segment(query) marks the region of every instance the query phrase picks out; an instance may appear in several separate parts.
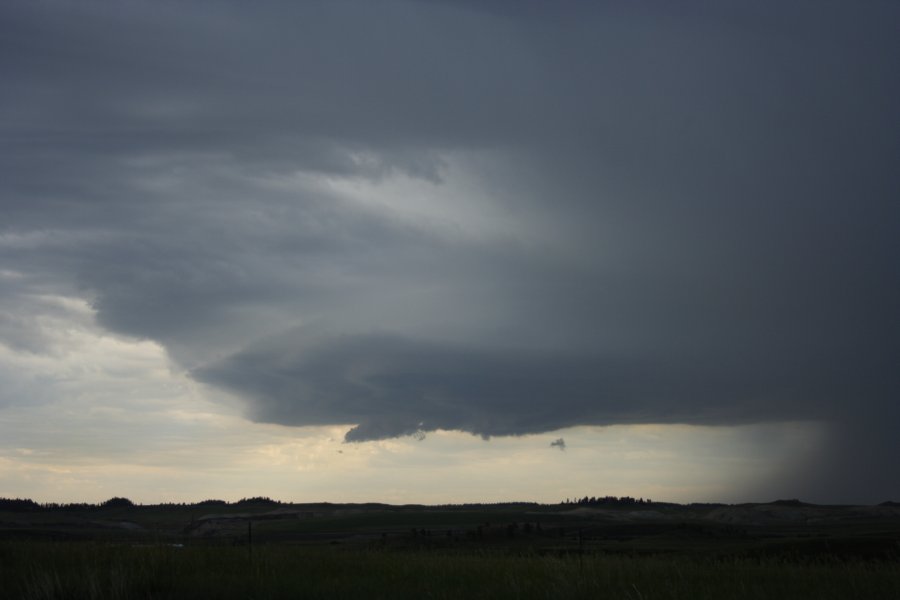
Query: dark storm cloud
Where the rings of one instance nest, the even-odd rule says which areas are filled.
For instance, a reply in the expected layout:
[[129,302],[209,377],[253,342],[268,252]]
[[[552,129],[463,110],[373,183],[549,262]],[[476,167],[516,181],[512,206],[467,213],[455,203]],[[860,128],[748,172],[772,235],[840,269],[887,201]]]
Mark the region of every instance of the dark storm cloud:
[[[900,283],[900,170],[900,79],[896,78],[900,11],[895,3],[609,3],[467,2],[10,2],[0,7],[0,247],[2,299],[37,293],[76,293],[90,298],[102,326],[159,341],[198,378],[242,393],[253,419],[296,425],[351,423],[350,440],[375,439],[442,427],[489,436],[548,431],[569,425],[647,422],[730,423],[807,419],[828,421],[837,431],[828,459],[860,493],[900,493],[900,481],[885,475],[885,457],[900,450],[884,423],[897,423]],[[363,196],[400,177],[418,182],[414,195],[452,187],[453,168],[474,182],[452,203],[454,223],[408,218],[398,206],[354,201],[332,183],[354,181]],[[0,321],[6,345],[40,348],[10,310]],[[823,489],[824,474],[807,473],[807,489]],[[486,213],[504,215],[496,231],[484,227]]]
[[[839,417],[833,406],[843,395],[832,388],[834,377],[820,371],[822,364],[806,366],[799,361],[785,363],[781,356],[747,365],[734,360],[723,346],[721,355],[698,360],[696,355],[649,357],[606,356],[586,351],[537,351],[505,347],[479,348],[379,334],[320,337],[300,330],[274,337],[229,358],[193,372],[196,378],[232,389],[253,399],[253,417],[259,421],[298,425],[341,423],[360,423],[345,437],[349,442],[379,439],[439,429],[468,431],[485,437],[543,432],[579,424],[674,423],[736,424],[766,420],[799,420],[815,412],[818,417]],[[856,381],[861,390],[867,383]]]

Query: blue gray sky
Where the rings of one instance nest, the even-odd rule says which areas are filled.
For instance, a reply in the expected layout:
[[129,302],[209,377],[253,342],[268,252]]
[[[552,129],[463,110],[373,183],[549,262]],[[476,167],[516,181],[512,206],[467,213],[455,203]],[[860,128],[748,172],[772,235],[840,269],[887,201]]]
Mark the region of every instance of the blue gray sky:
[[[221,2],[9,0],[0,9],[0,441],[0,494],[75,501],[108,490],[131,496],[279,495],[285,499],[447,500],[554,499],[605,492],[698,500],[801,497],[824,502],[876,502],[900,496],[895,460],[900,446],[900,256],[900,7],[894,2],[539,2],[399,1]],[[519,479],[502,491],[491,487],[504,469]]]

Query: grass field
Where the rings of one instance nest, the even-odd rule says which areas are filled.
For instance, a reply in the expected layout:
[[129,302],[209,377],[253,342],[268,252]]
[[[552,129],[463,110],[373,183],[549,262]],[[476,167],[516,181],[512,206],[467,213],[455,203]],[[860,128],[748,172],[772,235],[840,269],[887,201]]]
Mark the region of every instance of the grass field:
[[494,551],[470,553],[276,545],[252,548],[221,546],[174,547],[162,545],[135,546],[110,543],[71,542],[5,542],[0,545],[0,582],[6,598],[40,599],[59,598],[111,599],[140,598],[517,598],[742,599],[798,598],[841,599],[853,598],[882,599],[900,598],[900,564],[892,561],[846,561],[834,556],[805,560],[737,558],[726,560],[672,556],[579,555],[545,556]]
[[229,598],[567,598],[700,599],[855,598],[892,600],[900,597],[900,507],[824,507],[791,502],[748,505],[662,505],[584,509],[560,505],[483,505],[452,507],[247,503],[215,507],[195,505],[72,507],[0,511],[0,599]]

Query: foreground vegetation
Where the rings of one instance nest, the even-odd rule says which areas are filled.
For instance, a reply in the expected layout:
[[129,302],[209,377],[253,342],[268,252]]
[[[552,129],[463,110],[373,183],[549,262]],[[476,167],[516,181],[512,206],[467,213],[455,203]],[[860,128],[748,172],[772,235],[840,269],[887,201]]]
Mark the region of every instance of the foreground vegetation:
[[742,505],[680,505],[627,498],[593,497],[551,505],[516,503],[433,506],[368,504],[289,504],[258,497],[231,503],[214,500],[193,504],[136,505],[121,497],[99,504],[42,505],[21,499],[0,501],[0,597],[14,599],[331,598],[609,598],[613,599],[900,598],[900,506],[893,502],[875,506],[816,506],[794,500]]
[[5,542],[0,545],[0,584],[7,598],[244,598],[614,598],[643,599],[900,598],[900,564],[894,561],[846,561],[834,556],[795,561],[783,558],[735,558],[727,560],[678,556],[557,555],[519,554],[495,550],[476,553],[439,551],[277,545],[253,548],[224,546],[138,546],[108,543],[72,542]]

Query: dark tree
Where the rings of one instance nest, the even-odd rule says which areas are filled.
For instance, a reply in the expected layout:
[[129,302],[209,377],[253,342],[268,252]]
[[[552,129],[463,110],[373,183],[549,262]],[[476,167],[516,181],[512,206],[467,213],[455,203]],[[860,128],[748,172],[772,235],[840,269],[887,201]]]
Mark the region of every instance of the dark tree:
[[101,504],[101,508],[129,508],[134,506],[134,503],[130,499],[122,497],[113,497],[106,501]]

